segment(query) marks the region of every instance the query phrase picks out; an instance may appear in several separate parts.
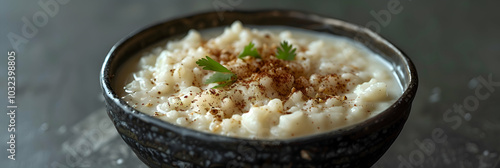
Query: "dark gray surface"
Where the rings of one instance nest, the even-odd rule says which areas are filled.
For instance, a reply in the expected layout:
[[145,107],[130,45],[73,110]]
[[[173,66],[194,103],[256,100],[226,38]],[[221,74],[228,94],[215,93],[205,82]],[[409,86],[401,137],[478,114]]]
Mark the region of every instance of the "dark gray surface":
[[[16,161],[7,160],[8,123],[7,114],[0,118],[0,143],[2,167],[145,167],[117,135],[103,109],[104,105],[101,98],[98,75],[103,59],[112,45],[132,31],[158,21],[204,11],[220,11],[236,9],[267,9],[271,8],[294,9],[313,12],[349,21],[361,25],[365,25],[378,21],[370,12],[380,13],[389,12],[388,4],[400,2],[399,11],[390,14],[390,20],[380,28],[380,33],[404,50],[413,60],[419,72],[420,84],[411,115],[401,134],[389,150],[373,167],[500,167],[500,116],[499,112],[500,86],[485,88],[480,78],[500,82],[500,29],[498,1],[425,1],[402,0],[369,2],[361,1],[254,1],[226,0],[147,2],[146,1],[71,1],[59,7],[59,11],[42,27],[17,51],[17,96],[18,112],[16,116]],[[14,48],[7,38],[8,33],[22,34],[23,16],[30,20],[37,12],[44,11],[38,3],[49,0],[29,1],[0,1],[0,51],[3,55],[0,66],[0,108],[2,113],[6,112],[7,52]],[[433,139],[433,132],[441,130],[446,137],[445,143]],[[457,105],[468,107],[463,114],[446,111]],[[489,94],[488,98],[478,99],[475,90],[480,87],[480,94]],[[426,143],[418,146],[416,141]]]

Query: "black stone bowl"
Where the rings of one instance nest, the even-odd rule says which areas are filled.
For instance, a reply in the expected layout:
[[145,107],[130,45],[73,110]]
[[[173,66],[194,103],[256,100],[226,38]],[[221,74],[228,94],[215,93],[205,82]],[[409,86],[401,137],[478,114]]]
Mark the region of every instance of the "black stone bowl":
[[[308,13],[294,11],[270,10],[268,11],[258,11],[210,12],[170,20],[153,25],[134,33],[120,41],[111,49],[104,62],[100,76],[100,80],[106,102],[107,112],[124,141],[128,144],[142,161],[151,167],[301,167],[368,167],[375,163],[385,152],[397,137],[404,125],[409,115],[412,101],[416,93],[418,82],[416,69],[411,61],[402,51],[386,40],[368,29],[339,20]],[[184,34],[190,29],[202,29],[214,27],[227,26],[239,19],[244,25],[280,25],[325,32],[350,38],[362,43],[391,63],[394,68],[404,90],[400,98],[391,106],[381,113],[360,123],[337,130],[324,133],[291,139],[281,140],[254,140],[229,137],[201,132],[174,125],[145,114],[131,107],[116,94],[118,88],[112,88],[119,67],[128,59],[139,51],[174,35]]]

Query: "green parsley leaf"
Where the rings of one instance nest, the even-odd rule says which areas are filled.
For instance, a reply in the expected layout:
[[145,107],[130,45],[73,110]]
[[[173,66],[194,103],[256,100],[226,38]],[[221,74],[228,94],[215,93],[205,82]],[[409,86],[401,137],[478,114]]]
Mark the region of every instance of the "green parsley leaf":
[[245,46],[243,51],[242,51],[238,57],[239,58],[243,58],[247,56],[251,56],[255,58],[261,58],[256,48],[254,48],[255,45],[251,42],[246,46]]
[[237,78],[237,75],[232,72],[222,65],[216,61],[207,56],[205,57],[207,58],[202,58],[195,62],[199,65],[203,67],[203,69],[207,70],[211,70],[216,72],[205,81],[205,84],[213,83],[217,83],[220,85],[218,85],[213,88],[218,88],[226,86],[231,84],[235,82]]
[[214,83],[218,83],[220,84],[214,87],[214,88],[218,88],[226,86],[231,84],[235,82],[237,77],[236,74],[229,73],[225,73],[217,72],[216,73],[209,77],[205,82],[205,84]]
[[218,72],[232,73],[232,72],[222,65],[216,61],[207,56],[205,57],[207,58],[202,58],[195,62],[200,66],[202,66],[204,70],[210,70]]
[[296,48],[293,48],[291,44],[289,45],[287,41],[284,41],[280,43],[280,45],[281,47],[277,49],[276,57],[283,60],[294,60],[294,59],[296,55],[295,50],[296,52]]

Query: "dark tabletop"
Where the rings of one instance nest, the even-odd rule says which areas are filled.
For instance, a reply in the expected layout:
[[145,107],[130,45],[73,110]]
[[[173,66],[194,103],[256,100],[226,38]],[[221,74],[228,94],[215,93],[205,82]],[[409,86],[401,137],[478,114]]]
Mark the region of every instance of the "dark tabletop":
[[374,167],[500,167],[500,13],[498,9],[500,1],[468,1],[464,0],[446,1],[391,0],[379,1],[283,1],[213,0],[197,1],[191,0],[179,1],[151,2],[127,0],[100,1],[40,0],[34,1],[22,0],[0,1],[0,53],[2,57],[0,63],[0,107],[2,113],[7,113],[7,57],[9,51],[16,51],[16,99],[17,109],[15,121],[16,161],[8,160],[9,136],[9,115],[0,114],[0,161],[3,167],[41,168],[46,167],[145,167],[120,138],[105,113],[98,75],[105,56],[111,47],[120,39],[135,30],[159,21],[205,11],[230,11],[236,9],[293,9],[317,13],[369,27],[396,44],[411,57],[418,69],[420,84],[409,119],[397,140]]

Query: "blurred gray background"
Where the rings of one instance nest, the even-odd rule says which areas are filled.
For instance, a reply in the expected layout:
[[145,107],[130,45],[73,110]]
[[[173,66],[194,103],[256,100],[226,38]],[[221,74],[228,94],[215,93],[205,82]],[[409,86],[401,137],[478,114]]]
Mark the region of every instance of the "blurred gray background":
[[[105,114],[99,86],[98,75],[105,56],[111,47],[120,39],[135,30],[159,21],[205,11],[215,11],[222,12],[237,9],[294,9],[322,14],[372,28],[397,45],[411,57],[418,69],[420,84],[410,117],[399,137],[388,151],[373,167],[500,167],[500,67],[500,13],[498,9],[500,1],[469,1],[465,0],[445,1],[388,0],[372,1],[303,1],[223,0],[147,1],[119,0],[101,1],[12,0],[0,2],[0,112],[0,151],[1,167],[41,168],[46,167],[145,167],[119,137]],[[16,80],[17,88],[16,98],[18,107],[16,118],[16,161],[7,159],[8,126],[6,81],[7,77],[7,52],[14,49],[17,54]],[[9,34],[16,34],[25,38],[22,45],[14,45],[8,38]],[[438,142],[432,138],[435,131],[442,131],[447,138],[445,142]],[[37,30],[28,32],[29,37],[23,35],[24,24],[34,24]],[[56,2],[58,7],[44,8],[43,2]],[[491,82],[488,88],[481,79]],[[478,93],[484,96],[478,99]]]

